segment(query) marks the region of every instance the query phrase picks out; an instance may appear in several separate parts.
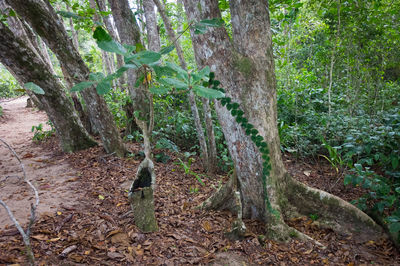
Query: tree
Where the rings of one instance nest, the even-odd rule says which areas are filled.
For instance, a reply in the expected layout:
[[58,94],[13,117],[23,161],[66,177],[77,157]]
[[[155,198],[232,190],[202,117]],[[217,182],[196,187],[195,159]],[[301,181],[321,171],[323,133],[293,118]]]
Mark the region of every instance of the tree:
[[[150,140],[153,127],[153,99],[151,95],[143,82],[140,82],[136,89],[135,86],[136,82],[140,74],[143,74],[145,80],[147,80],[147,73],[140,73],[133,69],[127,70],[128,78],[128,88],[133,104],[134,109],[136,113],[135,118],[136,122],[142,131],[144,142],[144,149],[146,158],[150,160],[151,156],[151,144]],[[133,49],[137,52],[143,49],[144,47],[140,39],[140,30],[135,18],[129,6],[129,2],[126,0],[115,0],[110,1],[113,17],[116,23],[116,25],[122,43],[130,45],[136,49]]]
[[21,84],[31,83],[30,87],[38,86],[43,89],[44,94],[39,93],[35,93],[46,113],[55,126],[56,132],[60,139],[62,148],[66,152],[72,152],[97,145],[88,134],[82,125],[71,102],[65,94],[61,83],[56,79],[48,66],[38,54],[21,39],[16,37],[7,27],[2,21],[0,24],[0,60],[13,74]]
[[[24,1],[20,0],[14,1],[7,0],[7,2],[23,19],[27,21],[36,32],[45,42],[48,47],[54,52],[58,59],[62,68],[66,69],[71,79],[76,83],[88,80],[90,72],[66,32],[62,20],[58,17],[53,8],[48,1],[38,1],[32,0]],[[107,153],[111,153],[115,152],[117,156],[124,156],[127,152],[114,122],[111,114],[103,98],[97,93],[95,88],[92,87],[82,92],[90,118],[100,135],[105,149]]]
[[143,6],[146,23],[147,39],[149,51],[150,50],[158,52],[159,51],[161,46],[159,34],[157,28],[157,17],[155,11],[155,6],[152,0],[143,0]]
[[[268,143],[268,147],[262,150],[269,150],[269,156],[261,155],[260,150],[237,122],[228,110],[220,104],[216,104],[216,111],[232,158],[234,162],[241,197],[243,217],[260,219],[265,222],[270,238],[282,240],[288,239],[290,235],[297,235],[305,237],[286,225],[284,219],[300,214],[308,215],[315,212],[332,226],[355,233],[360,228],[374,236],[379,236],[381,230],[368,216],[352,205],[339,198],[322,191],[308,187],[292,178],[287,172],[283,164],[280,151],[280,144],[277,126],[276,85],[268,5],[268,0],[253,0],[245,1],[231,0],[230,4],[232,31],[232,41],[224,28],[210,28],[204,35],[195,35],[195,29],[191,29],[191,33],[196,60],[199,67],[209,66],[221,83],[226,92],[232,101],[240,104],[249,122],[255,127],[254,136],[259,134]],[[185,9],[189,21],[199,21],[203,19],[216,19],[221,18],[217,0],[192,1],[184,0]],[[271,168],[267,177],[263,172],[270,164]]]

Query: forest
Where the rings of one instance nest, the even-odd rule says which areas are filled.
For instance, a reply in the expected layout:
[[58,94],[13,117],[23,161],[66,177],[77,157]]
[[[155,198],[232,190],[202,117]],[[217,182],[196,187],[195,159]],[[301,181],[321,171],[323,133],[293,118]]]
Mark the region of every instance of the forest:
[[387,0],[8,0],[0,0],[0,265],[306,265],[400,265],[400,1]]

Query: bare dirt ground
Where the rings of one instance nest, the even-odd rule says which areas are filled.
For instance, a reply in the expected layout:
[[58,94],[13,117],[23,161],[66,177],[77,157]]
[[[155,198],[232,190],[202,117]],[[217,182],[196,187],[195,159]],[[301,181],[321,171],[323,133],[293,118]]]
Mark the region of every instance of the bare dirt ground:
[[[286,222],[323,244],[323,248],[311,242],[303,242],[293,239],[287,243],[279,243],[266,239],[264,225],[256,221],[245,220],[247,230],[245,239],[233,241],[226,238],[225,234],[231,227],[235,217],[227,212],[206,212],[195,208],[210,196],[227,177],[222,175],[202,176],[202,186],[193,175],[186,175],[177,162],[177,155],[165,150],[154,150],[155,155],[162,152],[171,157],[166,163],[156,162],[157,186],[154,194],[155,204],[155,213],[159,228],[157,232],[144,234],[135,226],[127,196],[126,186],[134,175],[142,159],[139,154],[142,146],[138,143],[126,143],[133,156],[126,158],[119,158],[105,154],[101,146],[70,154],[60,152],[57,139],[53,138],[39,145],[32,143],[31,126],[47,121],[45,114],[31,109],[25,109],[25,98],[12,101],[0,103],[4,107],[5,117],[0,119],[0,136],[12,145],[23,159],[30,179],[34,182],[40,191],[41,203],[39,208],[41,215],[33,227],[31,236],[33,249],[38,265],[261,265],[400,265],[400,256],[392,243],[384,239],[373,241],[366,237],[362,239],[321,228],[309,217],[297,217]],[[349,201],[358,197],[361,192],[343,186],[342,177],[337,177],[334,170],[324,161],[299,161],[285,154],[284,160],[289,172],[296,178],[312,186],[326,190]],[[20,186],[17,176],[22,176],[17,162],[4,147],[0,149],[0,197],[9,204],[24,224],[27,220],[28,208],[27,200],[33,194],[24,186]],[[10,226],[4,211],[0,209],[0,265],[27,264],[21,237],[14,227]],[[202,168],[195,161],[190,169],[197,173],[204,173]]]
[[[44,213],[55,212],[60,208],[61,204],[67,206],[75,205],[76,193],[72,188],[74,185],[73,179],[76,175],[76,171],[74,171],[62,157],[56,156],[50,151],[46,151],[38,145],[32,142],[33,132],[31,132],[32,126],[36,126],[42,123],[45,130],[49,130],[49,126],[45,124],[48,119],[46,113],[30,108],[25,108],[27,97],[22,97],[9,101],[4,101],[0,103],[3,108],[4,115],[0,119],[0,138],[9,144],[16,152],[23,161],[28,179],[33,183],[38,190],[40,199],[38,210],[39,215]],[[13,212],[18,221],[22,224],[26,223],[30,214],[30,202],[33,202],[33,191],[23,181],[23,174],[20,165],[9,149],[0,143],[0,199],[6,202]],[[12,224],[4,208],[0,208],[0,230],[8,227]]]

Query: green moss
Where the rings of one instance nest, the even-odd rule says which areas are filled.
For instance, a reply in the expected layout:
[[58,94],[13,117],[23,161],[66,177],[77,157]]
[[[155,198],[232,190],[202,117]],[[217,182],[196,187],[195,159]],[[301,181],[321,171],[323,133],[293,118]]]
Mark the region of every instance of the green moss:
[[255,66],[254,68],[253,63],[251,59],[247,57],[240,56],[236,61],[235,59],[235,67],[244,75],[246,79],[252,79],[254,74],[255,72],[256,74]]
[[289,232],[289,236],[292,238],[298,238],[299,236],[298,232],[294,230],[293,230]]

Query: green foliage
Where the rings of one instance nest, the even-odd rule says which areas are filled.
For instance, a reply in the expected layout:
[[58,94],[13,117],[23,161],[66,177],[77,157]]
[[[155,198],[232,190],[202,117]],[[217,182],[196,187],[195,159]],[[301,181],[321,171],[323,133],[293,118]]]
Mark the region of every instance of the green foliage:
[[317,214],[310,214],[309,216],[310,218],[313,222],[319,219],[319,215]]
[[399,18],[400,4],[389,1],[381,1],[377,2],[365,1],[356,5],[350,2],[324,1],[307,0],[298,5],[295,1],[271,1],[273,39],[275,46],[278,87],[278,121],[282,150],[293,153],[299,157],[312,156],[320,156],[326,159],[338,173],[346,173],[344,183],[364,187],[369,192],[356,202],[360,208],[379,213],[384,217],[392,230],[397,229],[397,220],[388,218],[399,214],[399,185],[400,172],[398,163],[400,156],[399,115],[400,86],[397,71],[400,44],[396,41],[399,37],[400,27]]
[[215,18],[213,19],[205,19],[193,24],[192,27],[194,30],[195,34],[203,34],[207,32],[208,27],[222,27],[225,23],[223,19],[219,18]]
[[51,129],[49,130],[45,130],[43,129],[43,125],[41,122],[40,124],[36,126],[32,126],[31,131],[32,132],[34,133],[32,140],[37,143],[41,142],[49,138],[55,134],[55,129],[53,124],[50,120],[45,123],[50,126]]
[[27,82],[29,83],[25,83],[24,86],[27,90],[30,90],[36,94],[44,95],[45,93],[42,88],[37,85],[36,84],[32,82]]
[[178,157],[179,163],[176,164],[184,171],[185,175],[190,175],[195,177],[199,183],[203,186],[205,186],[205,184],[201,178],[206,176],[203,174],[198,174],[195,172],[191,170],[191,165],[194,159],[192,158],[188,158],[187,164],[179,158]]
[[24,93],[24,89],[21,88],[15,78],[2,66],[0,66],[0,98],[11,98],[22,95]]

